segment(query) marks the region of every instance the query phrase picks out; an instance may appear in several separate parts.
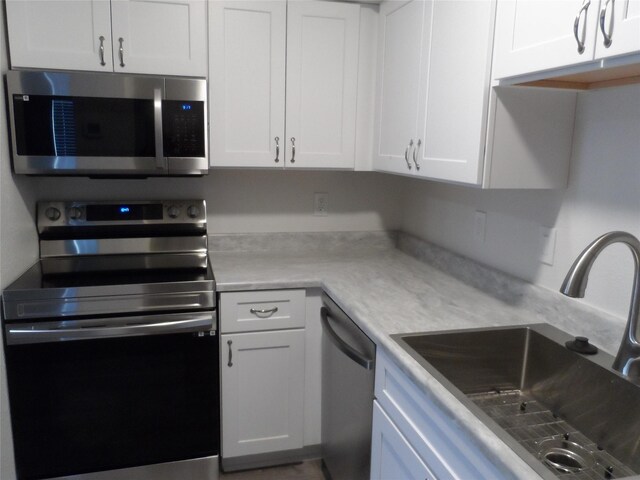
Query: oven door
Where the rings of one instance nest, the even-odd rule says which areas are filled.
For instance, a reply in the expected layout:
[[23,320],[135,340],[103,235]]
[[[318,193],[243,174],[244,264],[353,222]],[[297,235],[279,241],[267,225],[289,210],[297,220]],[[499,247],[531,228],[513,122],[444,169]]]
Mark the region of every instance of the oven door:
[[[162,315],[150,317],[111,318],[73,321],[34,323],[29,325],[11,324],[5,327],[5,347],[16,464],[19,479],[39,479],[217,456],[219,449],[218,339],[212,311],[206,313]],[[193,315],[191,324],[185,315]]]

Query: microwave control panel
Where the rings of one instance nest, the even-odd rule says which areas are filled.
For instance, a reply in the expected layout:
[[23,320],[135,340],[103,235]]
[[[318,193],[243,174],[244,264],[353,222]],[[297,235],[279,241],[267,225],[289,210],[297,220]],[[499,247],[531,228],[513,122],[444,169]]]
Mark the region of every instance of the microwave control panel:
[[164,143],[163,148],[165,157],[205,157],[205,128],[206,124],[204,102],[199,101],[162,100],[163,132]]

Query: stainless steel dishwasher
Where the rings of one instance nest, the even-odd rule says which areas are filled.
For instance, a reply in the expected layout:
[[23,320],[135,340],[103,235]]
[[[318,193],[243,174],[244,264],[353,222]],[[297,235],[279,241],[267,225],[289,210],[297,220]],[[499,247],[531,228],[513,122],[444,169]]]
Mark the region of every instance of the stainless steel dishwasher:
[[371,429],[374,389],[375,345],[328,296],[324,295],[321,313],[323,330],[322,349],[322,449],[324,470],[329,474],[332,480],[364,480],[369,478],[370,468]]

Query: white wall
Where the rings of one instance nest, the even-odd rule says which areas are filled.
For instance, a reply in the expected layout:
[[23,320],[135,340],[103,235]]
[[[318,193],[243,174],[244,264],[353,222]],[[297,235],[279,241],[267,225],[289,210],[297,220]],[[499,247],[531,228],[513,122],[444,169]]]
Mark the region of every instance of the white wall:
[[[37,245],[33,223],[27,204],[32,203],[29,194],[24,192],[25,182],[19,180],[15,183],[11,173],[7,128],[4,86],[2,81],[0,88],[0,290],[7,285],[37,258]],[[0,478],[9,480],[15,477],[11,434],[7,395],[4,356],[4,352],[0,357]],[[7,69],[6,35],[4,20],[0,17],[0,72],[4,73]],[[0,2],[0,9],[4,12],[4,2]]]
[[[469,257],[557,292],[573,261],[586,245],[601,234],[611,230],[625,230],[640,237],[640,84],[579,94],[569,186],[565,191],[486,191],[450,185],[407,180],[407,193],[404,199],[402,229]],[[584,302],[618,316],[623,323],[627,318],[633,275],[633,260],[627,248],[621,245],[613,245],[601,255],[592,270]],[[540,263],[541,244],[539,240],[539,226],[556,227],[557,235],[554,264],[550,266]],[[475,210],[487,212],[486,235],[484,243],[475,241],[472,228]]]

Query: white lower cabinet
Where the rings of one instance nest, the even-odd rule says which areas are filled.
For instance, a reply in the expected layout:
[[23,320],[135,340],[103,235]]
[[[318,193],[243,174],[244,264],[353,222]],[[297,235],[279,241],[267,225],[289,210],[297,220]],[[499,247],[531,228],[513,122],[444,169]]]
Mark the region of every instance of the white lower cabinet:
[[304,353],[305,334],[303,329],[231,334],[221,334],[222,456],[226,458],[303,448],[304,418],[304,376],[305,372]]
[[376,401],[374,401],[372,432],[372,451],[371,480],[410,479],[435,479],[423,461]]
[[[306,329],[307,309],[314,304],[315,295],[311,292],[307,294],[303,288],[280,290],[224,292],[220,295],[220,312],[221,446],[223,468],[233,470],[275,463],[273,453],[283,462],[289,460],[306,445],[314,443],[314,424],[307,421],[307,416],[314,417],[315,408],[308,399],[313,386],[320,381],[320,373],[308,368],[307,353],[308,334],[314,332],[313,325]],[[308,347],[310,354],[318,348],[311,341]]]
[[[417,388],[413,382],[378,349],[376,364],[376,374],[371,465],[371,480],[475,479],[495,480],[515,478],[514,474],[496,459],[489,458],[481,448],[434,399]],[[532,471],[532,478],[539,478]]]

